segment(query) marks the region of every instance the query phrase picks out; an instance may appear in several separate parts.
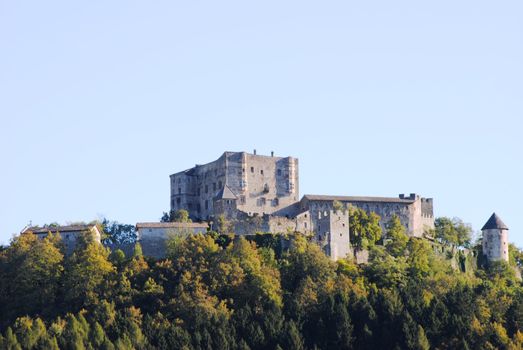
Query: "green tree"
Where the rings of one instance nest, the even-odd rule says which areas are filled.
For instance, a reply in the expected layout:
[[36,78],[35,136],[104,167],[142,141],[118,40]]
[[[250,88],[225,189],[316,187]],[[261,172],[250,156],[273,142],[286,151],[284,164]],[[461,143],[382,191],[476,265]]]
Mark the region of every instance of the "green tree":
[[398,216],[394,215],[392,217],[386,225],[387,233],[386,239],[385,246],[388,252],[392,255],[396,257],[403,256],[409,239],[408,238],[405,227],[402,225],[400,220]]
[[361,208],[351,207],[349,211],[350,240],[352,246],[358,249],[366,249],[373,246],[381,239],[382,231],[380,224],[379,225],[380,218],[376,213],[372,212],[369,214]]
[[462,219],[454,218],[440,217],[435,219],[435,225],[434,234],[436,239],[443,243],[452,245],[459,246],[469,247],[470,245],[472,230],[471,225],[463,223]]
[[3,348],[7,350],[20,350],[22,349],[15,334],[13,332],[11,328],[12,327],[8,327],[5,334],[5,338],[3,341]]
[[108,259],[109,251],[104,247],[96,242],[92,242],[87,244],[83,249],[76,250],[68,260],[66,265],[65,286],[65,299],[73,307],[86,307],[98,304],[100,295],[111,292],[103,288],[103,283],[107,281],[107,277],[115,272],[114,267]]
[[12,319],[19,315],[32,315],[38,312],[45,313],[50,312],[54,305],[57,295],[59,283],[63,270],[63,255],[60,250],[60,239],[58,235],[50,235],[42,240],[30,233],[26,233],[15,238],[8,249],[0,253],[0,280],[6,283],[0,283],[0,312],[8,319]]

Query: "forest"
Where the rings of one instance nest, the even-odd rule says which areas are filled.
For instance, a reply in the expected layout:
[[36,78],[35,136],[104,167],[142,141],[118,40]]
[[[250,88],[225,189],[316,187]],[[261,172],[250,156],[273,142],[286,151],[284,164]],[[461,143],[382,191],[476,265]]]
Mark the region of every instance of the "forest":
[[[357,265],[351,258],[332,262],[317,245],[300,235],[290,236],[291,245],[282,250],[275,236],[261,233],[250,239],[211,233],[172,238],[168,243],[168,253],[166,259],[156,260],[143,256],[140,245],[136,243],[133,253],[127,256],[120,250],[112,251],[85,237],[71,256],[65,256],[59,235],[49,235],[42,240],[29,233],[14,237],[10,245],[0,250],[0,349],[519,349],[523,348],[523,286],[515,271],[522,254],[512,246],[510,263],[488,263],[481,260],[481,244],[472,244],[461,236],[451,220],[439,219],[435,240],[408,237],[398,221],[389,223],[385,240],[371,218],[360,215],[353,244],[363,245],[369,252],[369,263]],[[466,259],[476,259],[471,268],[456,266],[449,257],[449,251]],[[469,254],[464,257],[465,245]]]

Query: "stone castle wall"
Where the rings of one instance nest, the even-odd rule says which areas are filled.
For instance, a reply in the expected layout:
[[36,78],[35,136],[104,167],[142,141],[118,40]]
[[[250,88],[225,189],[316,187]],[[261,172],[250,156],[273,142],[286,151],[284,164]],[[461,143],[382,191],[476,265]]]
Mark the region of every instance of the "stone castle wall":
[[203,165],[199,165],[186,171],[170,175],[171,187],[171,210],[187,209],[193,219],[206,220],[214,215],[213,201],[217,193],[226,185],[237,197],[235,205],[237,209],[251,215],[257,214],[259,215],[270,214],[299,200],[298,160],[291,157],[284,158],[271,156],[263,156],[241,152],[226,152],[216,161]]

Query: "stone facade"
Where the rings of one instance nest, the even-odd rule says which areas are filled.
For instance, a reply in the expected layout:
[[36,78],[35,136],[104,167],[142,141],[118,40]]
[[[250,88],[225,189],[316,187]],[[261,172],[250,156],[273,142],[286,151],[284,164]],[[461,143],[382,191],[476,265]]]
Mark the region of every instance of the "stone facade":
[[[235,210],[230,210],[231,215],[237,210],[253,215],[259,215],[270,214],[297,201],[299,197],[298,160],[291,157],[284,157],[264,156],[242,152],[225,152],[218,160],[204,165],[198,165],[185,171],[170,175],[171,193],[171,210],[187,209],[194,220],[209,220],[218,215],[227,212],[224,204]],[[232,193],[233,197],[225,198],[219,197],[224,192]]]
[[[198,165],[190,169],[170,176],[171,192],[171,210],[186,209],[193,220],[204,220],[215,221],[218,216],[222,215],[228,219],[236,234],[252,234],[259,231],[277,233],[284,233],[290,231],[313,235],[315,241],[334,259],[344,257],[351,254],[349,234],[349,222],[348,207],[354,206],[369,212],[374,212],[380,216],[380,224],[385,231],[385,225],[394,215],[398,216],[410,235],[421,237],[426,230],[434,227],[433,202],[432,198],[422,198],[414,193],[407,196],[400,194],[398,198],[380,197],[360,197],[305,195],[300,201],[299,190],[298,159],[291,157],[262,156],[243,152],[225,152],[218,160],[204,165]],[[336,211],[334,201],[339,201],[344,205],[344,209]]]
[[76,247],[81,236],[86,235],[92,235],[92,239],[96,242],[101,243],[101,234],[96,225],[71,225],[67,226],[45,227],[44,228],[36,227],[30,227],[23,230],[21,234],[27,233],[31,233],[42,239],[46,237],[50,233],[54,234],[58,233],[59,234],[64,245],[66,254],[68,255],[72,254]]
[[482,247],[483,253],[489,261],[504,261],[508,262],[509,256],[508,228],[498,216],[494,212],[482,229]]
[[412,192],[408,197],[401,193],[398,198],[388,197],[367,197],[345,196],[305,195],[300,203],[300,211],[308,210],[312,212],[332,210],[335,201],[341,202],[345,207],[352,206],[362,209],[369,213],[374,212],[380,216],[380,225],[385,233],[385,225],[394,215],[398,216],[401,222],[407,229],[410,236],[421,237],[426,230],[434,228],[433,202],[432,198],[422,198]]
[[137,223],[136,225],[137,241],[142,245],[142,251],[145,256],[149,256],[159,258],[165,257],[166,252],[166,248],[165,244],[168,239],[173,236],[184,236],[190,234],[205,233],[208,229],[208,224],[204,223],[187,223],[170,222],[166,223]]

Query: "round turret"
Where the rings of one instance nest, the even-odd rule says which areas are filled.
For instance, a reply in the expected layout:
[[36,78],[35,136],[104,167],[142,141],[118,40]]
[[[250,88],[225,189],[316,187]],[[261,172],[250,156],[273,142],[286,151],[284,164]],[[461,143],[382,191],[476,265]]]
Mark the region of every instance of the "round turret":
[[503,260],[508,262],[509,258],[508,245],[508,228],[498,216],[494,212],[482,229],[483,243],[482,241],[483,253],[489,261],[498,261]]

